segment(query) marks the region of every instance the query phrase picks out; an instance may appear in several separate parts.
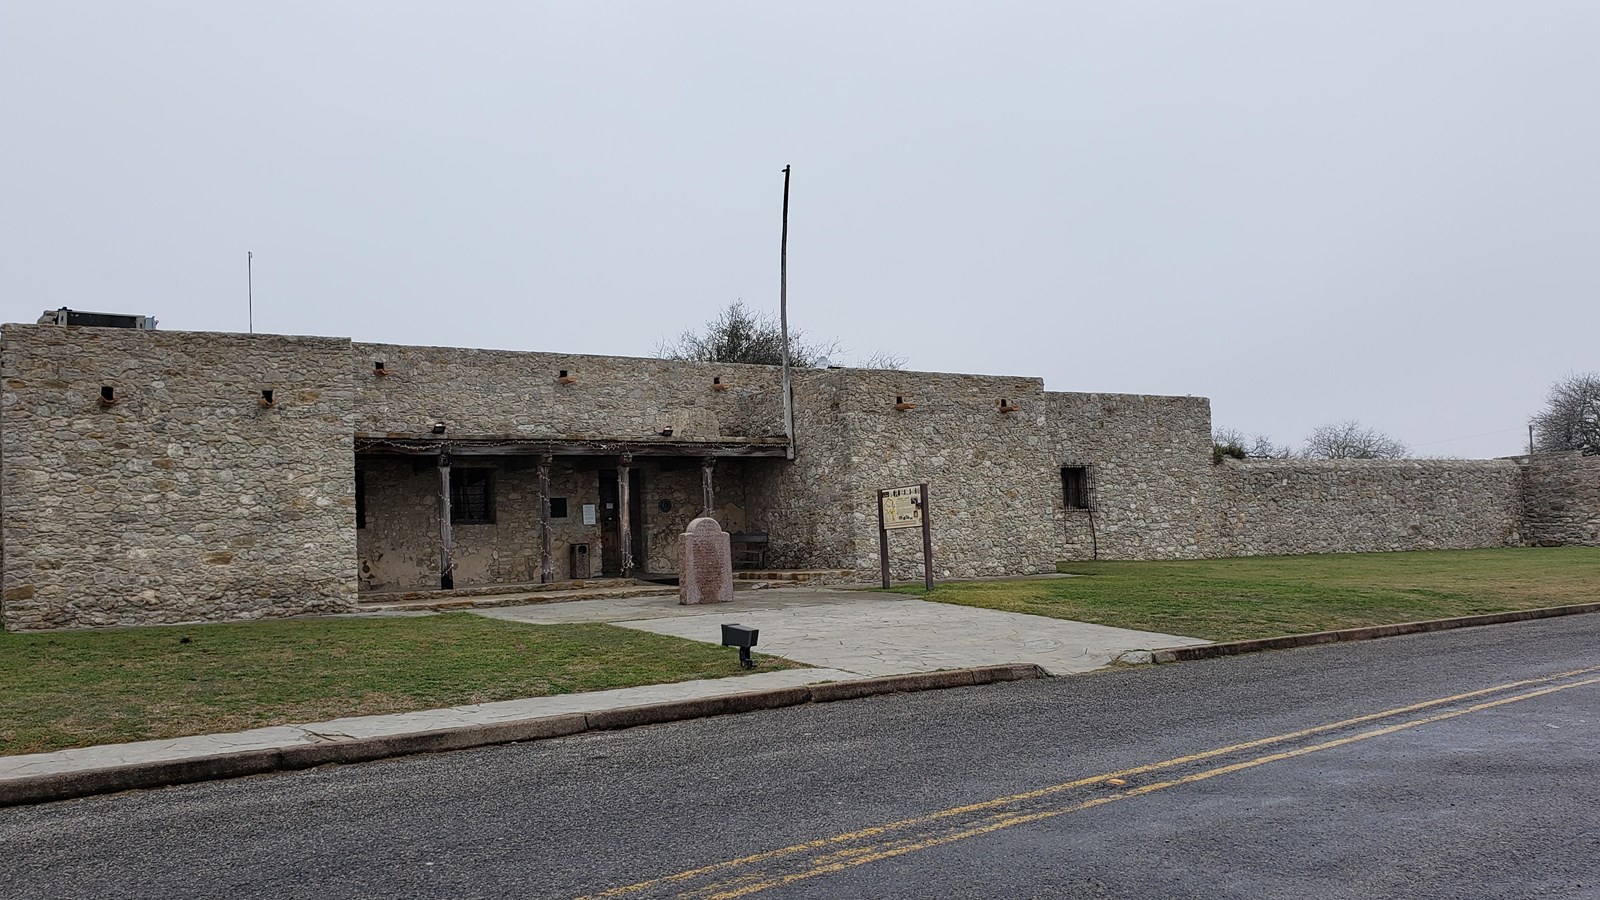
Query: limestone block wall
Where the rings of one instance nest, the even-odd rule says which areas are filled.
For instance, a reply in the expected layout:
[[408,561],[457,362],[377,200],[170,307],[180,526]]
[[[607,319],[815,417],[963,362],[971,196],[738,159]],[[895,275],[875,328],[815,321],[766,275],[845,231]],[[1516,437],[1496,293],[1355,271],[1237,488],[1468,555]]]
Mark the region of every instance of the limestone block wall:
[[[359,460],[365,495],[365,524],[358,532],[362,589],[372,591],[438,589],[441,563],[441,479],[433,458],[370,456]],[[528,457],[493,458],[457,456],[453,467],[492,470],[495,522],[487,524],[456,523],[452,526],[454,582],[459,588],[537,582],[540,574],[537,461]],[[699,513],[703,498],[698,460],[687,466],[651,459],[636,459],[634,468],[640,473],[644,556],[635,562],[640,571],[663,573],[676,571],[679,536]],[[586,542],[591,548],[593,575],[599,577],[602,532],[598,515],[594,525],[583,525],[582,505],[599,503],[599,478],[615,479],[614,468],[577,465],[572,457],[558,457],[550,471],[551,497],[566,499],[567,516],[552,516],[552,555],[557,581],[572,578],[570,546]],[[744,460],[719,460],[714,477],[718,521],[729,531],[741,530],[744,524]]]
[[[1054,571],[1061,537],[1054,523],[1054,438],[1049,425],[1042,380],[1034,378],[847,369],[841,406],[849,418],[853,446],[849,452],[851,489],[859,500],[851,515],[860,569],[875,571],[878,553],[876,490],[929,482],[935,577],[965,577]],[[912,528],[890,533],[891,575],[897,579],[918,579],[922,575],[920,535]],[[897,396],[917,408],[903,411],[894,408]],[[1015,410],[1003,413],[1001,401]]]
[[[757,465],[748,487],[751,526],[771,532],[773,565],[847,568],[869,577],[878,570],[877,489],[929,482],[936,577],[958,577],[1052,570],[1060,537],[1052,526],[1049,483],[1055,477],[1039,379],[855,369],[829,369],[796,372],[796,459],[793,464]],[[922,577],[920,535],[906,529],[891,534],[891,575],[898,580]],[[1001,399],[1019,408],[1014,412],[1000,412]],[[916,408],[896,410],[897,399]]]
[[[360,459],[365,493],[365,527],[358,530],[362,588],[368,590],[426,590],[439,588],[441,556],[441,479],[434,459],[378,456]],[[454,580],[458,587],[537,582],[540,574],[537,471],[535,461],[456,457],[455,468],[492,469],[495,521],[490,524],[457,524],[452,525]],[[600,525],[582,525],[582,505],[598,503],[597,472],[576,470],[559,462],[551,467],[551,497],[567,499],[567,516],[552,518],[552,552],[557,580],[570,578],[570,544],[589,543],[598,575]]]
[[1522,485],[1520,469],[1513,460],[1452,461],[1448,460],[1226,460],[1217,469],[1220,492],[1218,556],[1487,548],[1521,544]]
[[[1044,394],[1047,414],[1053,436],[1051,470],[1054,515],[1061,559],[1160,559],[1197,558],[1213,554],[1216,541],[1215,524],[1216,487],[1212,459],[1210,402],[1205,398],[1098,393],[1051,393]],[[1067,465],[1088,468],[1090,510],[1066,509],[1059,468]]]
[[[0,444],[0,523],[6,551],[0,618],[9,630],[227,620],[349,609],[357,593],[349,341],[288,336],[171,332],[7,324],[0,335]],[[275,407],[262,407],[262,390],[272,390]],[[101,387],[111,387],[115,403],[101,403]]]
[[851,429],[841,409],[845,369],[803,369],[794,371],[795,459],[791,461],[780,459],[752,459],[746,461],[746,528],[769,533],[768,565],[777,568],[855,568],[861,563],[854,523],[863,500],[850,481]]
[[[644,559],[637,562],[647,573],[676,573],[679,568],[679,543],[690,522],[701,515],[703,500],[702,475],[697,460],[687,460],[688,466],[677,466],[659,461],[635,459],[635,465],[641,469],[642,509],[644,524]],[[715,507],[713,516],[725,532],[739,532],[745,528],[745,468],[751,460],[718,459],[713,474]]]
[[1523,537],[1526,543],[1536,546],[1600,546],[1600,456],[1585,456],[1575,452],[1519,458],[1523,479]]
[[[652,440],[670,426],[673,440],[715,441],[720,438],[782,436],[783,426],[778,367],[686,362],[668,360],[357,343],[347,358],[356,389],[356,430],[369,435],[426,433],[434,422],[446,422],[449,436],[506,436],[523,438]],[[374,362],[383,362],[387,376],[374,374]],[[574,381],[564,385],[558,377],[563,370]]]

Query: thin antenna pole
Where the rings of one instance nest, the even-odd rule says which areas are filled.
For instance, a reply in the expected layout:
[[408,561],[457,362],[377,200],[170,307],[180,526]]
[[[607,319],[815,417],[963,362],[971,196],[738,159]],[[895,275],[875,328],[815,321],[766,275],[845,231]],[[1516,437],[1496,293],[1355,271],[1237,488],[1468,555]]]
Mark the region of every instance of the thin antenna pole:
[[782,345],[782,385],[784,409],[785,433],[787,443],[786,456],[789,460],[795,459],[793,406],[789,339],[787,325],[787,239],[791,167],[787,164],[784,169],[784,186],[782,216],[782,233],[780,253],[780,325]]
[[1534,455],[1535,450],[1534,449],[1534,424],[1528,424],[1528,451],[1530,456]]
[[247,251],[247,307],[248,325],[249,333],[253,333],[253,252]]

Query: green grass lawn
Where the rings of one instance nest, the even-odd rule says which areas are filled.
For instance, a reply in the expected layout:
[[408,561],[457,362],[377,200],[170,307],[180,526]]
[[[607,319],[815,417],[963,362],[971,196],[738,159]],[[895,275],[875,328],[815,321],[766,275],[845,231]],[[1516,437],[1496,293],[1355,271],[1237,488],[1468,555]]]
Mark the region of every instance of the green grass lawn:
[[[1600,548],[1571,547],[1262,557],[1152,562],[1061,562],[1058,570],[1085,578],[965,582],[936,585],[931,600],[1217,640],[1243,639],[1510,610],[1600,601]],[[921,595],[920,587],[896,590]]]
[[[741,674],[735,650],[602,624],[528,625],[461,613],[425,617],[298,620],[31,634],[0,633],[0,754],[20,754],[107,743],[166,738],[357,715],[386,713]],[[759,672],[800,666],[780,658],[761,656]]]

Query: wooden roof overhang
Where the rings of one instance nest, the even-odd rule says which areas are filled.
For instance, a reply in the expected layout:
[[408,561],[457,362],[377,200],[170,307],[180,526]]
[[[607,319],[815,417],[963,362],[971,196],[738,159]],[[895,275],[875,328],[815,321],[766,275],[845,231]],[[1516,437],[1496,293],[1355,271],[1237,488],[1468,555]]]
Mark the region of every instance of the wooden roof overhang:
[[454,456],[617,456],[628,454],[638,457],[784,458],[787,451],[787,441],[782,438],[732,438],[716,441],[669,440],[621,440],[598,438],[532,439],[520,437],[478,437],[468,438],[408,435],[370,435],[358,433],[355,437],[355,452],[360,455],[434,456],[444,453]]

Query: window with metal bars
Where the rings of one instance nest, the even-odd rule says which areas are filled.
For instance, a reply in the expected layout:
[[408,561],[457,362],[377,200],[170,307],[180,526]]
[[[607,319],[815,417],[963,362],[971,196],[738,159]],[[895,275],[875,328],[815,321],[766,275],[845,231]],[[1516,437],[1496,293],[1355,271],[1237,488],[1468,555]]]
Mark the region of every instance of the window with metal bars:
[[1065,509],[1090,509],[1088,468],[1083,466],[1061,467]]
[[451,508],[451,524],[493,524],[495,520],[493,488],[493,469],[452,468],[450,474]]

